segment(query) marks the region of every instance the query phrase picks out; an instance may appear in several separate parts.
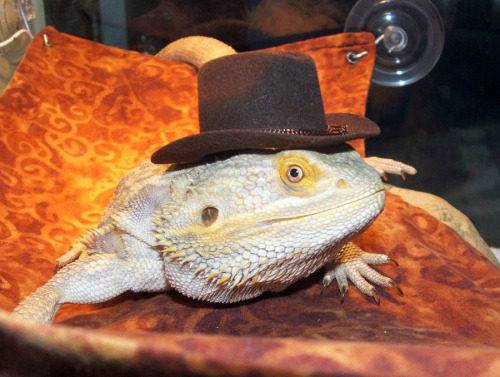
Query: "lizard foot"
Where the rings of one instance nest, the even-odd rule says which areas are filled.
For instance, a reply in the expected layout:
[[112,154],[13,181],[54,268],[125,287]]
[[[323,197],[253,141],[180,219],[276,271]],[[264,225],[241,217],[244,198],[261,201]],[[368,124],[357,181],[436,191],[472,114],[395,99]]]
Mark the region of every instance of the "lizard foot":
[[60,257],[56,259],[55,264],[54,273],[57,273],[60,269],[80,258],[83,252],[84,253],[87,248],[83,243],[79,242],[71,247],[69,251]]
[[387,173],[391,174],[400,175],[404,181],[407,175],[405,174],[413,175],[417,173],[417,170],[411,166],[395,160],[376,157],[368,157],[364,159],[366,163],[374,168],[384,180],[388,181]]
[[343,302],[348,291],[348,280],[350,280],[360,291],[368,296],[373,298],[378,305],[380,304],[380,297],[376,289],[371,283],[384,287],[395,287],[402,296],[402,290],[392,279],[381,274],[369,266],[375,264],[391,263],[397,266],[397,262],[383,254],[375,254],[365,252],[357,246],[349,242],[338,253],[332,262],[326,266],[326,272],[323,278],[323,291],[328,287],[333,280],[337,280],[341,296],[341,302]]

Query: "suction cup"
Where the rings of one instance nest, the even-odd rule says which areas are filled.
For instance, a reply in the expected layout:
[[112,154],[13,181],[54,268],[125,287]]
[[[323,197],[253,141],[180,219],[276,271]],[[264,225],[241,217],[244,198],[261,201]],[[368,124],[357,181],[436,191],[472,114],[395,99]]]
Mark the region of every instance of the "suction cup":
[[[11,63],[19,63],[31,39],[17,37],[23,33],[18,33],[21,29],[30,35],[32,34],[30,25],[35,16],[32,5],[30,0],[0,0],[0,42],[12,40],[13,35],[17,43],[8,43],[8,45],[0,47],[0,54]],[[18,43],[17,39],[21,40],[22,43]]]
[[[351,32],[368,31],[376,36],[376,61],[372,81],[380,85],[394,87],[405,86],[417,81],[426,75],[436,64],[441,54],[444,43],[444,26],[438,11],[430,0],[359,0],[352,9],[347,18],[344,31]],[[349,56],[351,60],[359,56],[358,54]]]

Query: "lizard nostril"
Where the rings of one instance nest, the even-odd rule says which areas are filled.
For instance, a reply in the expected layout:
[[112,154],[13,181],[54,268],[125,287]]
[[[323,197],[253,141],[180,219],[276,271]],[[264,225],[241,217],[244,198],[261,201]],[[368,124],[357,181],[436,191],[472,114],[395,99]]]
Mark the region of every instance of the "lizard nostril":
[[208,207],[204,208],[201,215],[201,219],[204,225],[208,227],[209,226],[213,224],[217,219],[218,215],[218,209],[214,207]]
[[342,189],[347,189],[348,186],[346,181],[342,178],[341,178],[337,180],[336,184],[337,188]]

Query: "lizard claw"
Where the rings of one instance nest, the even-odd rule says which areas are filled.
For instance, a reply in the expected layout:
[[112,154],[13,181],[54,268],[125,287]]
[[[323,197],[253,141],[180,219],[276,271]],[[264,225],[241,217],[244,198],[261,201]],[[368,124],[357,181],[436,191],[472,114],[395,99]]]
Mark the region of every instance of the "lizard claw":
[[322,291],[321,289],[320,295],[323,295],[326,290],[326,289],[328,285],[323,284]]
[[395,267],[399,267],[399,263],[395,260],[391,258],[388,258],[387,263],[393,264]]
[[346,286],[342,286],[340,287],[341,299],[341,304],[343,303],[348,291],[348,287]]
[[373,298],[377,304],[379,307],[380,305],[380,297],[378,291],[377,292],[376,288],[372,287],[371,292],[371,294]]
[[392,280],[388,283],[393,287],[396,288],[396,289],[401,296],[405,295],[404,294],[401,288]]

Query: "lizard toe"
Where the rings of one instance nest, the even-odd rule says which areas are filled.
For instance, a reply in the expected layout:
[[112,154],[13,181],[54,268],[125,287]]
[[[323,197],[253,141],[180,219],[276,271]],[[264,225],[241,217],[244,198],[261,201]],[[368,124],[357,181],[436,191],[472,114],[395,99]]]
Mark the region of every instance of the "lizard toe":
[[341,297],[341,303],[343,303],[348,290],[348,277],[346,271],[345,266],[341,265],[336,265],[332,268],[327,270],[323,278],[322,285],[323,283],[322,295],[326,289],[333,281],[333,280],[337,280],[337,283],[340,291]]

